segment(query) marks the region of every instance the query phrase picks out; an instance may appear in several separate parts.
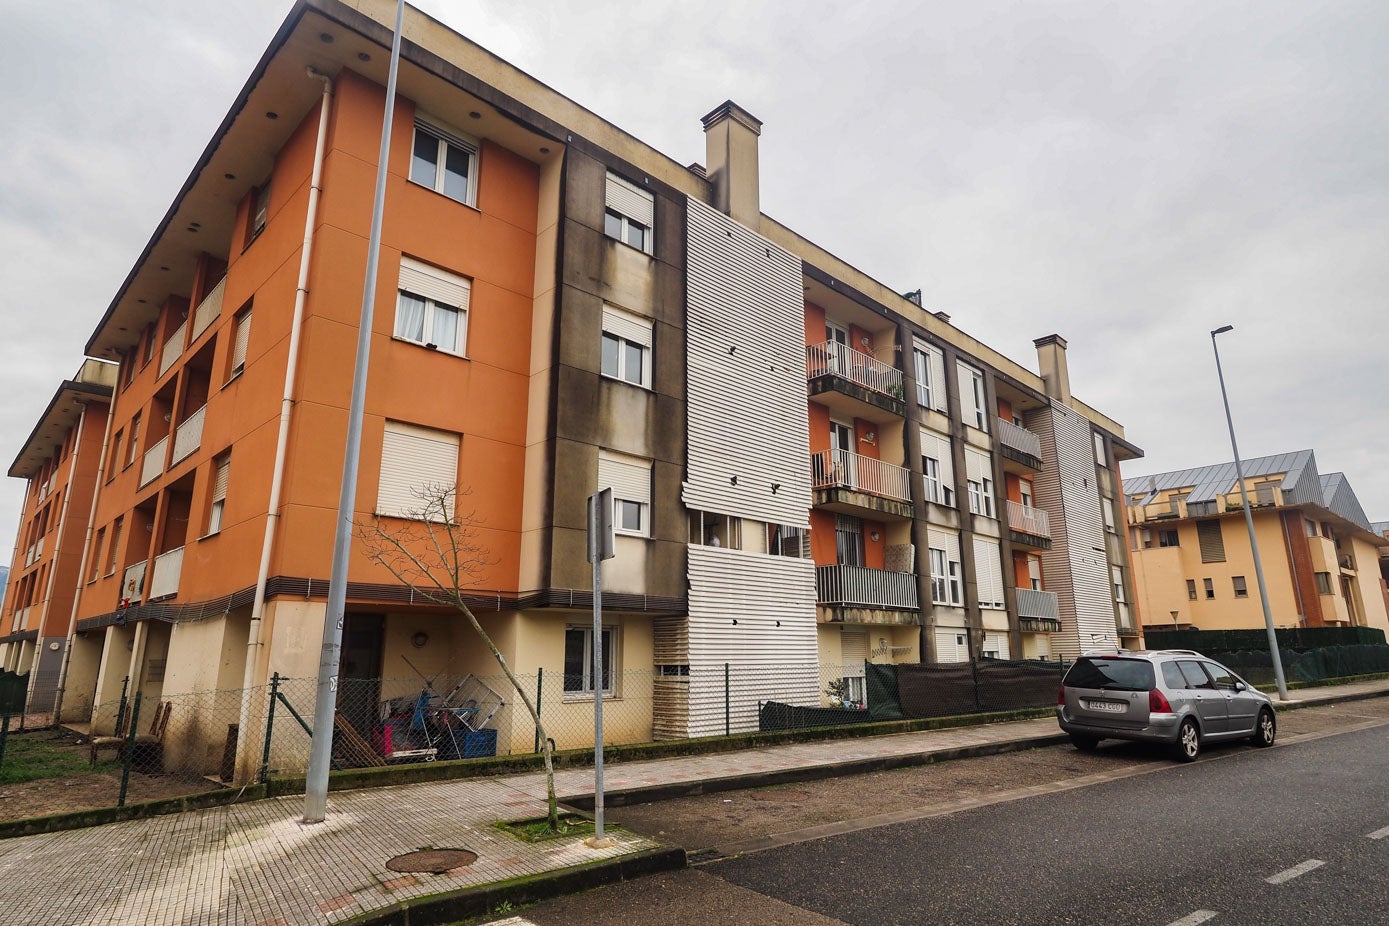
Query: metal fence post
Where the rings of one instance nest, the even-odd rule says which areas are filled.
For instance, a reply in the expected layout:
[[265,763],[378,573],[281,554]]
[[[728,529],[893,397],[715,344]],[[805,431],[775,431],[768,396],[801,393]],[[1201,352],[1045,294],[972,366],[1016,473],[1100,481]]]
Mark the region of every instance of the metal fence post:
[[[543,684],[543,666],[537,669],[537,678],[536,701],[535,706],[537,718],[540,717],[542,706]],[[534,752],[539,754],[541,750],[540,733],[540,725],[537,723],[534,736]]]
[[115,726],[113,733],[118,736],[122,735],[125,730],[124,723],[128,706],[127,696],[130,678],[127,676],[123,680]]
[[140,709],[142,693],[137,691],[135,695],[122,758],[122,773],[121,784],[117,807],[124,807],[127,795],[129,777],[134,755],[134,749]]
[[278,692],[280,676],[276,671],[272,676],[270,690],[261,766],[258,775],[259,782],[263,783],[267,780],[276,703]]
[[0,714],[0,770],[3,770],[6,743],[8,735],[11,716],[8,712]]
[[731,715],[730,674],[730,664],[726,662],[724,666],[725,706],[725,736],[731,735]]

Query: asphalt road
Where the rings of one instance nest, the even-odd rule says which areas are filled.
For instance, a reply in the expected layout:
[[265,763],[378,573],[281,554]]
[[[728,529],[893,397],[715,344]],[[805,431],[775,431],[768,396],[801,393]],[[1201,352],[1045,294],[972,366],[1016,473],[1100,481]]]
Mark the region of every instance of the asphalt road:
[[[768,849],[709,862],[701,867],[549,902],[520,912],[524,920],[539,925],[592,922],[833,926],[837,924],[1064,924],[1157,926],[1211,924],[1352,924],[1389,922],[1389,887],[1382,876],[1389,862],[1389,730],[1381,717],[1343,717],[1339,735],[1298,737],[1271,750],[1222,749],[1187,767],[1119,745],[1092,758],[1061,747],[1003,761],[1045,766],[1050,780],[1027,793],[1003,791],[952,813],[949,805],[878,826],[879,818],[836,824],[844,833],[813,839],[814,826],[794,830]],[[851,806],[858,778],[823,783]],[[699,807],[652,804],[650,814],[697,814]],[[964,762],[944,764],[934,773],[967,777],[973,767]],[[702,806],[709,817],[739,798],[736,794]],[[667,836],[681,834],[682,821],[669,817]],[[648,817],[633,827],[652,832],[658,818]]]

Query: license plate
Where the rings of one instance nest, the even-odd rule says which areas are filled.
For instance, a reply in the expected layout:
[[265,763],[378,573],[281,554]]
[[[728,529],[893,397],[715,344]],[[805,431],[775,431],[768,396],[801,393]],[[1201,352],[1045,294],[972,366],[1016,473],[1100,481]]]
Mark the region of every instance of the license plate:
[[1126,703],[1114,701],[1090,701],[1085,705],[1088,709],[1099,712],[1121,713],[1126,710]]

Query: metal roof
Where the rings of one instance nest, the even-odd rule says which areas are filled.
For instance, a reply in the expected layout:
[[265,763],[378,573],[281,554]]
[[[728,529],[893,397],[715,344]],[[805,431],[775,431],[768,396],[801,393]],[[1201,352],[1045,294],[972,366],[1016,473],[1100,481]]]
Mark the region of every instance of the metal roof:
[[[1124,491],[1132,497],[1144,492],[1145,497],[1135,504],[1149,504],[1160,492],[1191,487],[1190,494],[1186,498],[1187,503],[1214,501],[1217,495],[1227,494],[1238,486],[1236,470],[1233,461],[1147,476],[1124,478]],[[1280,487],[1288,503],[1322,503],[1322,490],[1312,449],[1292,452],[1241,461],[1245,479],[1285,473]]]
[[1339,516],[1358,525],[1367,530],[1376,533],[1371,525],[1349,483],[1343,473],[1331,473],[1321,477],[1325,507],[1329,509]]

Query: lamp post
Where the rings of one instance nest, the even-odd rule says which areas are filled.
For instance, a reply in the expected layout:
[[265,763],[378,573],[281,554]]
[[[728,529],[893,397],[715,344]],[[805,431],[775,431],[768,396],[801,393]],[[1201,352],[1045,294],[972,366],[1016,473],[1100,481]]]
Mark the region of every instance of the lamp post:
[[1246,523],[1249,535],[1257,582],[1279,697],[1284,701],[1289,700],[1276,634],[1270,609],[1253,520],[1241,462],[1238,451],[1231,413],[1218,351],[1217,335],[1233,330],[1233,325],[1225,325],[1212,331],[1211,337],[1219,381]]

